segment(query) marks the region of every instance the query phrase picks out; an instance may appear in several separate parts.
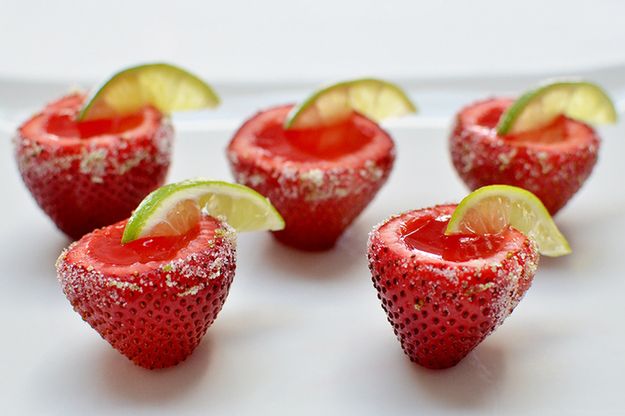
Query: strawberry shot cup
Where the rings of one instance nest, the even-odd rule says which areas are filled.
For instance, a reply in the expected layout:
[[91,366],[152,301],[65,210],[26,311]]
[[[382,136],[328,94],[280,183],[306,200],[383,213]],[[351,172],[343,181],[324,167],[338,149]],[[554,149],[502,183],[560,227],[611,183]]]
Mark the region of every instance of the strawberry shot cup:
[[128,217],[131,212],[146,195],[164,183],[170,164],[174,133],[168,114],[173,111],[216,106],[217,98],[209,87],[196,77],[181,69],[167,64],[150,64],[127,69],[116,74],[90,97],[80,93],[68,95],[49,104],[19,127],[14,142],[18,168],[24,182],[37,203],[62,232],[75,239],[96,228],[111,224]]
[[286,229],[274,233],[275,237],[284,244],[303,250],[324,250],[332,248],[343,233],[372,200],[389,177],[395,158],[395,146],[391,137],[375,120],[416,111],[414,106],[399,88],[381,80],[363,79],[334,84],[314,94],[298,106],[288,105],[275,107],[258,113],[244,123],[234,136],[227,149],[227,156],[235,179],[268,197],[285,219]]
[[146,197],[134,212],[131,218],[93,231],[70,245],[57,260],[56,268],[63,291],[76,312],[113,347],[139,366],[151,369],[173,366],[187,358],[196,348],[224,305],[236,268],[236,231],[277,230],[284,226],[283,220],[267,200],[256,192],[241,185],[205,180],[190,180],[161,187]]
[[569,245],[556,227],[546,209],[537,197],[523,189],[502,185],[482,187],[467,197],[458,205],[442,205],[410,211],[389,218],[374,228],[369,237],[368,259],[374,285],[383,308],[406,355],[414,362],[428,368],[440,369],[454,366],[476,347],[509,316],[530,287],[538,265],[539,254],[558,256],[570,253]]
[[491,184],[506,184],[524,188],[538,196],[553,216],[562,209],[589,177],[598,158],[600,140],[596,132],[589,124],[615,123],[617,116],[613,104],[605,92],[596,85],[586,82],[563,81],[546,84],[526,93],[516,100],[504,98],[494,98],[474,103],[462,109],[456,117],[456,122],[450,137],[450,150],[453,164],[460,177],[471,190]]

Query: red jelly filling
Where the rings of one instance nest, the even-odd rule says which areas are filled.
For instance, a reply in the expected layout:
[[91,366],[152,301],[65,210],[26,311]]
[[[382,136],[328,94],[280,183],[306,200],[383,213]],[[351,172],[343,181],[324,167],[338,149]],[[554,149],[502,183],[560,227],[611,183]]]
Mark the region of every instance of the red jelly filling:
[[[565,116],[559,116],[549,124],[531,131],[515,134],[509,134],[502,137],[505,141],[530,144],[551,144],[560,143],[585,134],[586,129],[584,124],[570,119]],[[495,129],[504,111],[512,104],[511,100],[502,100],[492,100],[476,107],[475,122],[477,125],[491,129]]]
[[110,119],[94,120],[77,122],[74,115],[56,114],[50,116],[44,128],[47,133],[64,138],[75,138],[88,139],[97,136],[109,134],[117,134],[134,129],[141,125],[144,120],[143,114],[139,113],[128,116]]
[[184,248],[193,240],[198,236],[201,227],[198,225],[190,230],[184,235],[151,237],[139,239],[123,245],[121,241],[126,222],[117,225],[105,228],[100,233],[94,233],[89,243],[89,255],[93,258],[107,265],[120,266],[126,266],[138,263],[146,263],[154,261],[168,261],[174,259],[179,251]]
[[321,127],[317,129],[287,130],[283,128],[284,119],[276,117],[265,124],[256,134],[254,140],[256,146],[263,148],[275,156],[282,156],[292,160],[298,160],[303,161],[313,159],[333,160],[355,152],[372,141],[372,138],[379,132],[371,127],[372,122],[365,123],[362,116],[355,114],[347,120],[336,125]]
[[403,241],[410,249],[417,250],[450,262],[463,262],[478,258],[488,258],[500,251],[506,242],[505,232],[489,235],[458,234],[446,236],[444,233],[451,216],[447,214],[441,214],[435,217],[431,216],[424,216],[411,220],[405,224],[402,234]]
[[132,115],[107,119],[83,121],[77,121],[76,117],[85,99],[83,95],[73,95],[67,97],[52,105],[46,109],[49,113],[45,123],[42,127],[46,133],[57,136],[61,138],[76,138],[87,139],[98,136],[109,134],[117,134],[137,128],[144,122],[144,112],[142,111]]

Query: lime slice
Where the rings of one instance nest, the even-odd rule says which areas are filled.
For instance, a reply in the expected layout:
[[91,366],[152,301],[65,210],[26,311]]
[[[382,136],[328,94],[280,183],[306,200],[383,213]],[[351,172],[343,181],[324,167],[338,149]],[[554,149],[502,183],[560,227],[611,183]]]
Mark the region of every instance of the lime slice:
[[455,210],[447,226],[446,234],[466,233],[477,234],[491,234],[501,232],[505,227],[510,226],[523,233],[536,242],[540,253],[547,256],[554,257],[565,255],[572,252],[566,238],[561,234],[544,205],[533,193],[517,187],[505,185],[492,185],[480,188],[470,194],[462,200]]
[[130,217],[123,234],[122,244],[141,238],[152,236],[161,236],[182,235],[196,225],[202,212],[221,218],[238,231],[271,230],[279,230],[284,228],[284,220],[270,202],[264,196],[245,186],[226,182],[196,179],[166,185],[154,191],[144,199]]
[[195,75],[173,65],[162,63],[155,63],[142,65],[125,69],[114,75],[100,87],[96,91],[84,105],[78,116],[78,120],[100,119],[123,115],[132,114],[147,105],[152,105],[162,112],[167,114],[172,112],[216,107],[219,103],[219,98],[211,87]]
[[596,84],[583,81],[560,81],[543,85],[526,93],[516,100],[504,113],[501,117],[496,130],[500,136],[512,133],[518,133],[539,128],[548,124],[558,116],[563,115],[591,124],[603,124],[616,123],[617,115],[613,102],[604,90]]
[[328,86],[314,93],[301,104],[294,108],[285,122],[285,129],[302,129],[335,124],[347,118],[355,111],[367,116],[377,122],[388,117],[395,117],[416,112],[416,108],[401,88],[394,84],[383,80],[367,78],[341,82]]

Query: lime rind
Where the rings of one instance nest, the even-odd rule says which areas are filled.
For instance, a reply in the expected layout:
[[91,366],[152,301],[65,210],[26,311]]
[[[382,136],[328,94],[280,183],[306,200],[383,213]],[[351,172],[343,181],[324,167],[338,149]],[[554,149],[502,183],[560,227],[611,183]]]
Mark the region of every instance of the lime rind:
[[532,193],[524,189],[507,185],[491,185],[477,189],[462,200],[455,210],[448,224],[445,234],[467,233],[478,234],[498,233],[507,226],[511,226],[535,241],[541,254],[552,257],[561,256],[572,253],[569,243],[559,230],[543,203]]
[[398,85],[377,78],[362,78],[337,83],[326,86],[315,92],[300,104],[292,109],[284,124],[284,129],[301,128],[308,128],[331,125],[347,118],[354,110],[378,122],[389,117],[395,117],[417,112],[417,108],[407,95]]
[[519,98],[503,113],[497,126],[497,134],[503,135],[532,130],[547,125],[556,117],[560,115],[565,115],[571,118],[592,124],[611,124],[617,121],[618,116],[613,102],[605,90],[594,83],[578,80],[561,80],[544,83],[540,86],[525,93]]
[[[189,200],[196,202],[203,212],[215,217],[221,218],[238,231],[244,231],[269,230],[274,231],[283,229],[285,225],[284,220],[267,198],[247,186],[226,182],[201,179],[194,179],[166,185],[154,191],[145,198],[134,211],[127,224],[122,237],[122,243],[127,243],[134,240],[149,236],[149,231],[161,221],[172,208],[182,201]],[[246,215],[251,212],[255,213],[255,216]]]
[[218,95],[209,85],[200,78],[182,68],[166,63],[150,63],[124,69],[116,73],[95,90],[83,106],[77,117],[78,121],[130,114],[149,104],[155,107],[162,112],[168,114],[174,111],[182,111],[217,107],[220,102]]

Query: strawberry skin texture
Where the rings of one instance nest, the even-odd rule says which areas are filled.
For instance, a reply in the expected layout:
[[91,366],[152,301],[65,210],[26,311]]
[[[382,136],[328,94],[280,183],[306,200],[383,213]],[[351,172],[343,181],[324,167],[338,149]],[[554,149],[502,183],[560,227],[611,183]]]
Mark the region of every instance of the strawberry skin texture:
[[402,227],[411,220],[419,217],[453,213],[454,205],[445,205],[409,212],[389,218],[371,232],[368,245],[368,260],[373,282],[388,318],[403,349],[410,360],[428,368],[441,369],[456,365],[462,359],[504,321],[521,299],[531,284],[538,262],[538,256],[535,245],[518,231],[510,229],[504,251],[498,253],[487,259],[476,259],[460,262],[447,261],[410,249],[402,240]]
[[236,240],[234,231],[227,225],[211,217],[201,219],[199,235],[177,254],[173,260],[126,266],[108,265],[89,254],[89,246],[96,233],[107,233],[114,227],[125,227],[125,221],[94,231],[71,245],[60,256],[56,265],[59,280],[65,294],[76,312],[117,350],[141,367],[152,369],[173,366],[187,358],[197,346],[223,306],[235,273]]
[[394,144],[390,136],[374,122],[360,115],[354,115],[354,122],[372,137],[372,141],[360,149],[336,159],[310,158],[292,158],[274,154],[254,144],[254,138],[260,129],[268,126],[281,126],[293,106],[287,105],[260,112],[247,121],[234,136],[227,149],[227,155],[235,180],[254,189],[268,198],[284,218],[286,225],[285,229],[272,234],[284,244],[300,249],[313,251],[331,249],[345,230],[371,201],[386,181],[393,167],[395,156]]
[[146,195],[163,184],[169,167],[174,132],[169,120],[152,108],[146,108],[141,112],[142,122],[133,128],[117,133],[103,133],[89,138],[71,137],[59,137],[44,130],[53,117],[61,115],[75,117],[84,101],[83,95],[70,95],[48,105],[41,113],[37,114],[20,126],[14,139],[17,164],[23,180],[38,204],[61,230],[73,239],[77,239],[96,228],[111,224],[128,217]]
[[530,191],[539,197],[552,215],[556,214],[580,188],[591,173],[598,157],[600,141],[594,130],[586,124],[563,117],[558,118],[550,125],[534,131],[502,137],[497,134],[495,127],[502,112],[512,104],[513,100],[507,99],[489,99],[468,106],[461,110],[457,117],[455,126],[450,137],[450,151],[454,167],[467,186],[473,190],[483,186],[494,184],[505,184],[521,187]]

